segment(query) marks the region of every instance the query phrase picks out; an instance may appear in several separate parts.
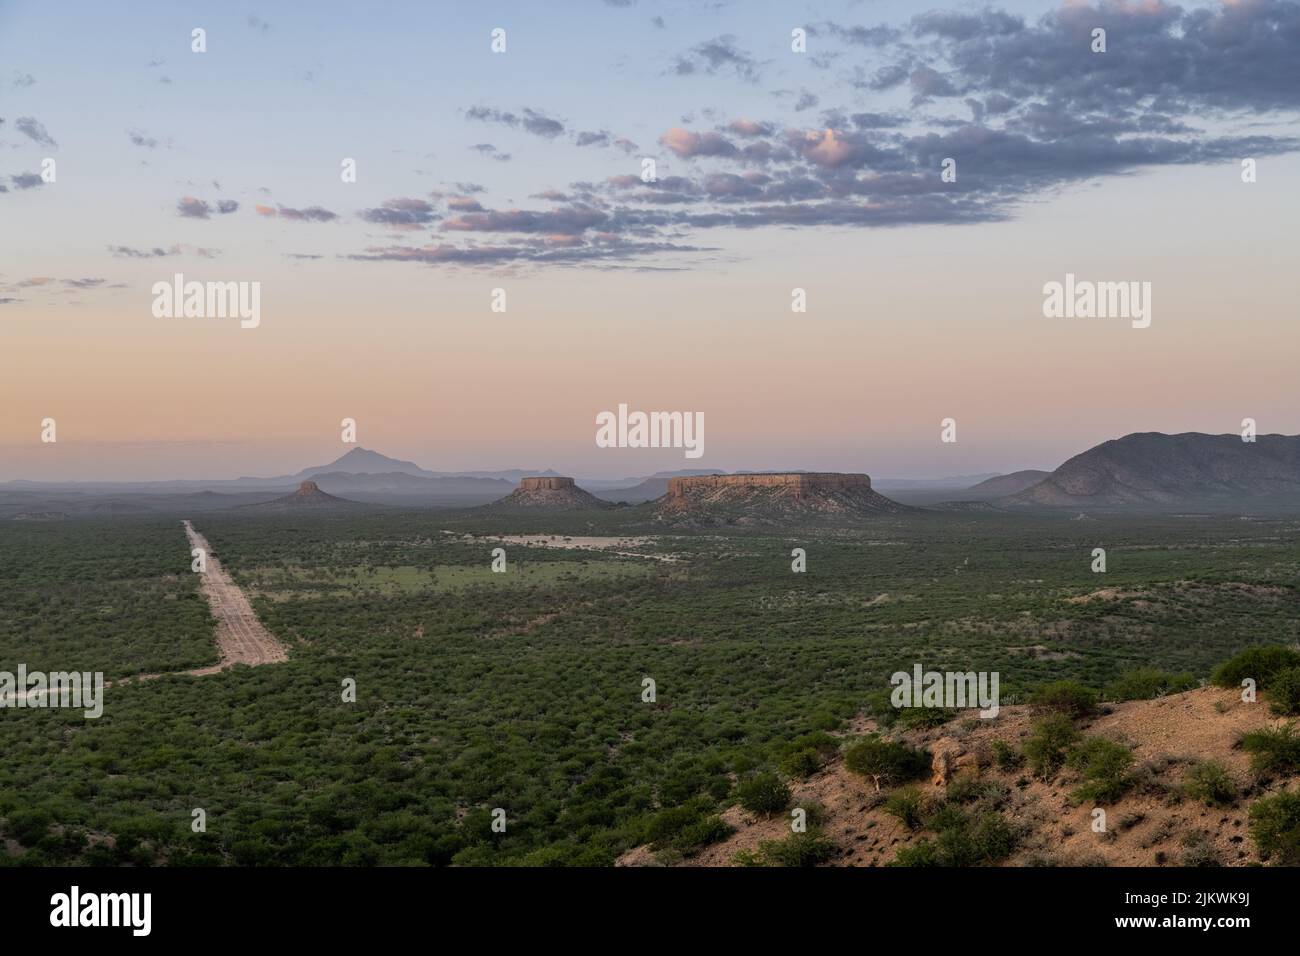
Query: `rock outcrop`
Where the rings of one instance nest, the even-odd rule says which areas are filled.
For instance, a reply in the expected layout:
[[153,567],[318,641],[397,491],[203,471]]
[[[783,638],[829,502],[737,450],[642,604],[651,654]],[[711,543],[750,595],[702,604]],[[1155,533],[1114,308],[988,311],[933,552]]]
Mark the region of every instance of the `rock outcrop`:
[[495,509],[549,509],[564,510],[609,509],[615,507],[612,503],[599,499],[577,486],[572,477],[524,477],[515,491],[489,506]]
[[675,477],[669,480],[667,494],[656,501],[656,511],[665,520],[690,521],[698,517],[709,523],[764,524],[794,518],[822,515],[843,516],[899,513],[909,509],[873,491],[869,475],[844,473],[805,473],[789,472]]
[[335,507],[356,505],[356,502],[334,496],[322,491],[315,481],[303,480],[296,491],[288,495],[261,504],[249,506],[254,508],[279,510],[329,506]]

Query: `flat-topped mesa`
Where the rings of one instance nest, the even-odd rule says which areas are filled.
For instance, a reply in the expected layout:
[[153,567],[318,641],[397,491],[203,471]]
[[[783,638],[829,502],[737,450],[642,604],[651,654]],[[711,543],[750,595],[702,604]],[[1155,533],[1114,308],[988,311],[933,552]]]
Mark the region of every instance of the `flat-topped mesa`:
[[669,478],[667,495],[671,498],[687,497],[693,493],[704,493],[726,489],[738,490],[780,488],[797,498],[804,493],[822,491],[856,491],[869,492],[871,488],[870,476],[863,474],[838,473],[762,473],[756,474],[690,476]]
[[561,490],[575,488],[574,477],[523,477],[520,482],[519,489],[525,491]]
[[522,478],[518,487],[508,495],[486,507],[495,508],[542,508],[572,510],[613,508],[612,504],[596,498],[576,484],[573,477],[547,477],[535,476]]

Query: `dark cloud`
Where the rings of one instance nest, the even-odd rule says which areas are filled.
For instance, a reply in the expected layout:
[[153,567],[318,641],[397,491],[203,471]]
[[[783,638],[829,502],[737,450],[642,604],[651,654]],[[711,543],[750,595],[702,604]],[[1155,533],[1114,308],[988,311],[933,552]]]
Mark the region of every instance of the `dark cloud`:
[[134,145],[151,149],[157,148],[159,144],[155,138],[150,137],[142,131],[134,129],[128,129],[126,133],[130,141]]
[[503,162],[508,162],[512,158],[511,154],[499,151],[495,145],[488,143],[480,143],[469,147],[484,156],[490,158]]
[[[866,62],[843,77],[857,91],[897,91],[925,109],[854,113],[852,103],[828,104],[815,122],[750,118],[727,121],[725,112],[700,105],[658,140],[681,164],[649,184],[631,171],[596,182],[584,181],[534,193],[542,209],[495,209],[460,188],[439,231],[447,242],[370,249],[351,258],[441,265],[588,264],[679,255],[698,261],[701,248],[687,244],[702,231],[717,229],[869,228],[998,222],[1012,218],[1024,204],[1068,186],[1163,166],[1224,163],[1300,150],[1300,138],[1265,130],[1261,117],[1284,129],[1300,106],[1300,4],[1294,0],[1250,0],[1186,10],[1153,0],[1088,8],[1074,3],[1032,21],[995,9],[920,14],[901,27],[823,25],[820,42],[871,48],[871,54],[846,53]],[[761,65],[724,36],[678,58],[678,73],[724,73],[755,79]],[[577,145],[608,146],[613,134],[602,130],[570,133]],[[477,118],[523,128],[523,115],[482,110]],[[1109,53],[1092,54],[1090,30],[1105,25]],[[958,180],[944,183],[940,164],[951,157],[957,162]],[[799,112],[822,104],[784,99]]]
[[27,172],[9,176],[11,181],[17,189],[24,190],[39,187],[43,185],[44,181],[39,174]]
[[386,201],[378,208],[361,210],[360,217],[364,220],[371,223],[390,226],[413,228],[431,223],[440,218],[433,206],[425,200],[410,198],[395,198]]
[[218,200],[215,208],[207,202],[192,196],[186,196],[177,201],[177,214],[185,218],[208,219],[214,211],[218,214],[229,214],[235,212],[239,207],[239,203],[234,200],[226,199]]
[[337,214],[320,206],[314,206],[298,209],[282,206],[273,207],[262,205],[257,205],[254,210],[261,216],[270,218],[277,217],[292,221],[321,223],[334,221],[339,218]]
[[465,111],[466,119],[490,122],[514,128],[519,128],[529,133],[547,138],[553,138],[566,132],[564,124],[540,111],[525,107],[518,113],[497,110],[484,107],[473,107]]
[[57,147],[57,143],[49,134],[41,123],[32,117],[20,117],[15,123],[15,128],[40,145],[50,147]]
[[740,48],[733,35],[723,35],[697,45],[686,53],[678,56],[675,61],[674,70],[678,75],[686,76],[698,73],[717,74],[721,72],[729,72],[748,82],[757,82],[760,78],[762,64]]

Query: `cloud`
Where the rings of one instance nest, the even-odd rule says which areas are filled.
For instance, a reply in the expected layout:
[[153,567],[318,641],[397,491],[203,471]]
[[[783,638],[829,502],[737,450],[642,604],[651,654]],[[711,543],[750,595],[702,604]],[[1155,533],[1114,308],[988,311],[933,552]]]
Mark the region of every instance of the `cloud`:
[[385,201],[380,207],[362,210],[359,216],[364,220],[371,223],[396,227],[414,228],[434,222],[440,218],[433,206],[425,200],[410,198],[395,198]]
[[235,212],[239,207],[239,203],[234,200],[226,199],[218,200],[214,209],[208,202],[191,196],[186,196],[177,201],[177,214],[185,218],[208,219],[214,211],[218,214],[229,214]]
[[[844,74],[848,93],[838,105],[787,100],[784,118],[753,116],[727,121],[722,110],[701,104],[657,140],[677,160],[707,158],[647,184],[632,172],[533,191],[539,209],[494,209],[462,188],[448,200],[439,243],[373,247],[347,258],[488,267],[514,266],[646,264],[659,257],[693,263],[712,250],[697,243],[707,230],[869,228],[986,223],[1010,220],[1026,204],[1063,187],[1165,166],[1221,163],[1300,150],[1300,138],[1285,131],[1300,109],[1300,85],[1294,82],[1296,55],[1300,50],[1300,2],[1249,0],[1183,10],[1155,0],[1084,6],[1076,1],[1033,21],[995,9],[922,14],[897,27],[825,25],[823,42],[871,49],[866,66]],[[681,57],[680,73],[756,75],[758,65],[726,37]],[[897,91],[878,112],[861,111],[855,90]],[[568,133],[577,145],[610,146],[611,134],[601,129]],[[1104,20],[1110,53],[1090,53],[1090,29]],[[522,128],[522,115],[480,110],[482,119]],[[817,122],[791,124],[789,106],[820,109]],[[941,162],[955,157],[961,178],[946,184],[940,177]],[[926,109],[896,110],[892,104],[908,96]],[[696,115],[714,127],[693,129]]]
[[36,78],[28,73],[15,69],[12,74],[11,85],[16,88],[26,88],[36,84]]
[[126,133],[130,141],[134,145],[151,149],[157,148],[159,144],[155,138],[150,137],[142,131],[134,129],[128,129]]
[[270,23],[255,15],[250,15],[247,19],[248,26],[256,31],[266,34],[270,31],[271,27]]
[[15,123],[15,128],[40,145],[50,147],[57,147],[57,142],[49,135],[42,123],[31,117],[20,117]]
[[478,152],[484,156],[490,158],[503,162],[507,162],[511,160],[511,154],[507,153],[501,152],[492,144],[488,143],[479,143],[469,148]]
[[298,209],[283,206],[273,207],[258,204],[254,207],[257,214],[264,217],[278,217],[292,221],[321,223],[334,221],[339,218],[337,214],[320,206],[314,206]]
[[43,185],[44,181],[40,175],[35,173],[26,172],[9,176],[11,181],[17,189],[24,190],[39,187]]
[[682,77],[700,73],[715,75],[725,70],[748,82],[757,82],[760,78],[761,64],[737,46],[735,36],[723,35],[699,44],[686,53],[678,56],[674,64],[674,71]]
[[679,127],[672,127],[661,136],[659,142],[681,158],[690,158],[701,156],[733,156],[739,152],[736,146],[720,134],[715,132],[696,133]]
[[518,114],[484,107],[473,107],[465,111],[466,119],[495,123],[514,128],[520,128],[529,133],[546,138],[554,138],[566,132],[564,124],[540,111],[525,107]]

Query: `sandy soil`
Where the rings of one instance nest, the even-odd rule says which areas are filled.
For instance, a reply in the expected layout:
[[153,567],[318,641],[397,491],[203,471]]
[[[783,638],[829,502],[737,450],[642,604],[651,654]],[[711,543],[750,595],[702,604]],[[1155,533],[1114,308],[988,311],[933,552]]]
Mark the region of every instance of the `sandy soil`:
[[246,596],[223,569],[205,538],[194,529],[187,519],[184,524],[192,548],[202,548],[206,554],[206,572],[202,576],[201,588],[217,621],[216,637],[221,661],[215,666],[184,672],[196,675],[213,674],[237,664],[255,665],[284,662],[288,657],[285,649],[257,618]]
[[[932,730],[902,733],[909,743],[952,755],[950,778],[967,773],[1004,784],[1010,795],[1000,810],[1021,831],[1019,847],[1004,865],[1176,866],[1188,861],[1189,843],[1198,843],[1222,865],[1241,866],[1260,862],[1248,833],[1249,803],[1296,781],[1279,780],[1260,787],[1248,773],[1249,757],[1236,745],[1243,732],[1286,722],[1272,715],[1266,702],[1243,703],[1237,690],[1204,688],[1159,699],[1109,705],[1110,712],[1078,723],[1081,732],[1134,746],[1134,771],[1143,782],[1105,809],[1107,832],[1092,831],[1092,804],[1076,804],[1069,796],[1079,780],[1067,769],[1049,783],[1031,779],[1025,770],[999,771],[990,759],[990,742],[999,738],[1019,748],[1036,716],[1025,706],[1004,706],[998,719],[959,719]],[[831,866],[873,866],[891,863],[899,849],[934,834],[909,832],[894,816],[885,813],[872,782],[848,771],[838,756],[807,781],[790,781],[794,807],[818,803],[825,809],[824,833],[837,847]],[[789,813],[762,819],[733,806],[722,815],[738,832],[675,866],[730,866],[739,850],[755,851],[762,841],[787,839],[791,834]],[[1217,809],[1177,795],[1186,768],[1195,761],[1214,759],[1226,768],[1242,792],[1233,806]],[[647,846],[631,850],[618,860],[618,866],[659,865],[659,859]],[[942,799],[945,787],[931,779],[919,782],[924,793]],[[874,730],[871,720],[858,717],[849,730],[854,736]]]

